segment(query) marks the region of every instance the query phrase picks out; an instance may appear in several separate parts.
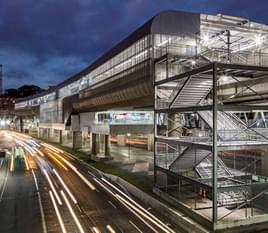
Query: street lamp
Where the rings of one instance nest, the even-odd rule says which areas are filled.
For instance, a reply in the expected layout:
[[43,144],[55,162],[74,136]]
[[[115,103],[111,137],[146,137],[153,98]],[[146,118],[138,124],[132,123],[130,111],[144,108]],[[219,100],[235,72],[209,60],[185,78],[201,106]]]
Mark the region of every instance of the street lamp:
[[132,135],[129,133],[127,133],[127,137],[128,147],[128,157],[130,161],[130,142],[129,137]]

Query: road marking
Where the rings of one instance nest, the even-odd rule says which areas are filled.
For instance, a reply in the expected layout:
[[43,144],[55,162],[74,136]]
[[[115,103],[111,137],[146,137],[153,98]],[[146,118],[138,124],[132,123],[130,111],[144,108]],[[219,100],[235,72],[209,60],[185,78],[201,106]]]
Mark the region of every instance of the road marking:
[[66,230],[62,219],[59,211],[55,200],[53,194],[51,190],[49,192],[54,208],[58,219],[60,224],[61,229],[63,233],[66,233]]
[[115,209],[118,208],[110,201],[107,202]]
[[134,224],[130,219],[129,222],[138,232],[143,233],[138,227],[136,224]]
[[84,233],[84,231],[78,219],[71,206],[67,198],[62,190],[60,191],[67,206],[77,226],[80,232],[80,233]]
[[106,228],[110,231],[108,232],[115,233],[117,232],[110,226],[112,225],[107,225]]
[[32,168],[31,172],[32,170],[32,174],[34,179],[36,190],[39,191],[39,188],[35,174]]

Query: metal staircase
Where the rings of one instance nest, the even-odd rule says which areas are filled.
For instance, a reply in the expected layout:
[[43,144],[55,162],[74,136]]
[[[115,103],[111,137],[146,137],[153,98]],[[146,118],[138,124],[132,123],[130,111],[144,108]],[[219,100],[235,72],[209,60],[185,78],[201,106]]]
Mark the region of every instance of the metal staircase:
[[204,76],[205,77],[193,77],[191,76],[186,79],[185,79],[183,83],[179,81],[179,85],[178,87],[171,95],[169,101],[169,108],[177,108],[189,106],[194,106],[199,104],[207,95],[210,91],[212,87],[212,79]]
[[188,147],[184,152],[177,157],[170,165],[169,168],[171,171],[178,172],[184,171],[191,170],[205,158],[211,154],[211,152],[207,150],[197,149],[192,148]]
[[[212,157],[213,156],[209,155],[200,162],[195,168],[196,171],[200,178],[212,178],[212,170],[213,166],[212,161]],[[220,158],[218,156],[218,161],[217,176],[218,178],[225,177],[231,177],[232,175],[232,173],[230,171]]]

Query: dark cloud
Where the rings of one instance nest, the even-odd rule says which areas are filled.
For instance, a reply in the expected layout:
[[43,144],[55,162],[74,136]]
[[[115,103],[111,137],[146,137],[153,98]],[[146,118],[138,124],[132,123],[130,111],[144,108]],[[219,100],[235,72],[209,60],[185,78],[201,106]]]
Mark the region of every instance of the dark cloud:
[[17,87],[23,84],[35,84],[44,87],[57,84],[85,67],[127,35],[141,25],[159,11],[169,9],[173,9],[213,14],[221,13],[249,18],[256,21],[264,23],[268,23],[268,19],[266,15],[266,11],[268,4],[267,0],[259,0],[254,3],[250,0],[56,0],[14,0],[10,1],[4,0],[0,0],[0,61],[4,66],[5,88]]

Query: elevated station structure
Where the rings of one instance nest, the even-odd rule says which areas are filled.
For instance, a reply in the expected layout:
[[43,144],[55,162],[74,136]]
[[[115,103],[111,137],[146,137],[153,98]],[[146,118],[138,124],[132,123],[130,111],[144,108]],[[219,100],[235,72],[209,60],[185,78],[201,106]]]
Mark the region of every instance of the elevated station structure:
[[[240,227],[244,232],[266,226],[268,206],[262,203],[267,203],[268,175],[267,151],[268,141],[267,124],[266,119],[268,90],[265,86],[268,73],[268,26],[242,18],[220,15],[215,16],[174,11],[164,11],[155,16],[91,65],[79,73],[46,92],[17,101],[15,108],[22,132],[27,128],[31,131],[35,130],[39,137],[54,138],[61,142],[71,137],[73,147],[81,147],[83,133],[90,137],[92,155],[97,156],[100,152],[100,144],[104,145],[102,155],[109,156],[109,137],[116,134],[120,142],[125,140],[127,134],[146,135],[150,149],[154,135],[155,192],[213,231]],[[31,127],[26,123],[31,121]]]

